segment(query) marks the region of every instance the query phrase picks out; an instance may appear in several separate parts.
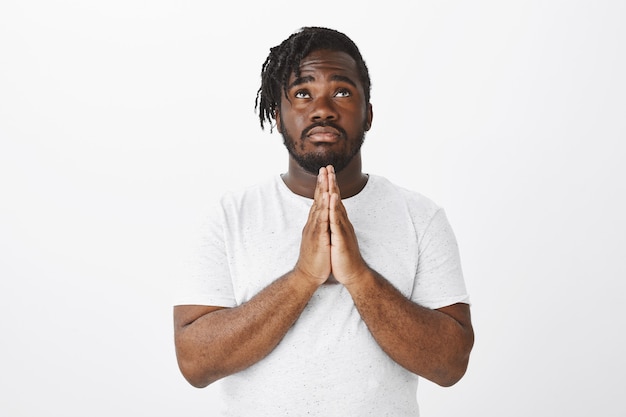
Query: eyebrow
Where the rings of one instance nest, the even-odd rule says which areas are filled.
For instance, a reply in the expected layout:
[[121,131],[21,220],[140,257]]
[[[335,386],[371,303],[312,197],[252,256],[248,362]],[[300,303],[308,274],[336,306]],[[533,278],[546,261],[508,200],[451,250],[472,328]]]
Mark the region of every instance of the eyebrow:
[[[299,77],[295,79],[293,83],[288,86],[288,89],[304,84],[315,81],[315,78],[312,76],[302,76],[304,77]],[[336,81],[345,82],[351,85],[357,89],[357,84],[350,78],[346,76],[337,74],[331,76],[330,81]]]

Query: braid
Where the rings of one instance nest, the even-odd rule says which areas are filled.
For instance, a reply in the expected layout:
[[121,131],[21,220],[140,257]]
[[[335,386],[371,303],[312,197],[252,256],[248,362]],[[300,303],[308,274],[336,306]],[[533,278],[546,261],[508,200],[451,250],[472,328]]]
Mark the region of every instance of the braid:
[[344,52],[350,55],[356,62],[360,77],[365,93],[365,100],[369,104],[371,87],[368,69],[357,47],[352,40],[342,33],[332,29],[317,27],[306,27],[293,34],[279,45],[271,48],[268,56],[262,66],[261,75],[261,85],[257,92],[255,103],[255,110],[258,110],[261,127],[263,130],[266,122],[270,124],[270,131],[272,127],[272,121],[275,117],[277,109],[279,110],[282,94],[286,94],[290,75],[300,76],[300,61],[314,50],[325,49]]

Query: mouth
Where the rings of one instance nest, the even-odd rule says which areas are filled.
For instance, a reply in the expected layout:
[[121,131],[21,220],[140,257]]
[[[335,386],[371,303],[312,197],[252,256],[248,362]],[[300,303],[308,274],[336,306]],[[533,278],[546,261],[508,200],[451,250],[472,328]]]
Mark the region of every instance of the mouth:
[[338,141],[342,137],[342,133],[337,129],[333,127],[329,126],[316,126],[307,131],[305,135],[308,140],[313,143],[333,143]]

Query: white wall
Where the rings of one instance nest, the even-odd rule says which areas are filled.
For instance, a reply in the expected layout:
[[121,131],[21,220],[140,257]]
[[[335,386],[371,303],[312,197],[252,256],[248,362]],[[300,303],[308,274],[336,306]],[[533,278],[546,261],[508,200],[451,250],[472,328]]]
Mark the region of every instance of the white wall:
[[11,0],[0,3],[0,410],[2,416],[211,415],[211,391],[191,388],[179,374],[174,358],[169,294],[187,239],[204,205],[217,194],[287,168],[280,136],[261,132],[253,108],[261,65],[269,49],[302,25],[326,25],[342,30],[358,42],[371,69],[375,123],[363,149],[365,168],[428,195],[446,208],[460,243],[467,283],[472,295],[477,340],[468,373],[458,385],[446,390],[424,381],[418,394],[424,416],[623,416],[624,327],[626,223],[624,219],[626,114],[625,3],[621,1],[505,1],[375,2],[230,2],[113,0],[108,2]]

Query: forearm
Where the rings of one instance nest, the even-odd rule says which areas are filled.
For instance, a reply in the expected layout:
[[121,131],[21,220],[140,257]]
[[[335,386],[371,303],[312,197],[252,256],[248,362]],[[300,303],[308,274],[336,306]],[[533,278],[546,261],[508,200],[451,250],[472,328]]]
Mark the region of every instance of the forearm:
[[242,370],[261,360],[274,349],[300,315],[317,287],[303,279],[295,272],[290,272],[271,284],[247,302],[238,307],[217,310],[201,316],[188,323],[181,323],[176,329],[176,350],[180,368],[186,379],[195,387],[203,387],[221,378]]
[[457,382],[465,372],[473,342],[473,333],[469,316],[469,308],[464,305],[453,306],[448,310],[442,309],[450,314],[420,306],[409,300],[385,279],[373,270],[369,269],[359,280],[347,286],[349,291],[362,318],[378,344],[392,359],[410,371],[443,386],[450,386]]

